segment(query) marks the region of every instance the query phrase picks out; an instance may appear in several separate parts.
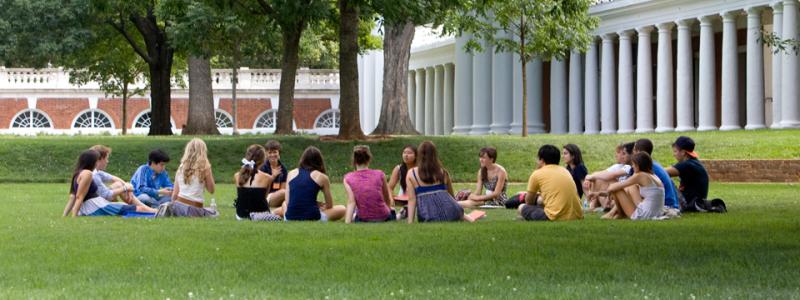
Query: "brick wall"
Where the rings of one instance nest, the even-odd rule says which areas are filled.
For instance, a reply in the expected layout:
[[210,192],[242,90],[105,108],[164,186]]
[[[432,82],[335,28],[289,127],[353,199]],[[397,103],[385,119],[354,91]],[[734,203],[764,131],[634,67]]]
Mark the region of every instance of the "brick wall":
[[[244,129],[252,129],[257,117],[263,112],[271,109],[271,102],[269,98],[237,98],[237,111],[238,115],[237,124],[237,128]],[[232,116],[232,99],[228,98],[221,98],[219,105],[219,109],[223,110]]]
[[298,99],[296,98],[294,102],[293,113],[293,118],[298,129],[313,129],[314,122],[321,113],[331,108],[331,103],[330,99]]
[[71,123],[77,116],[80,112],[89,108],[89,100],[86,98],[41,98],[37,100],[37,108],[45,112],[53,120],[53,129],[71,129],[72,125]]
[[0,101],[0,128],[9,128],[11,124],[12,120],[16,114],[27,109],[28,105],[27,99],[23,98],[2,98]]
[[171,112],[172,120],[174,120],[177,129],[182,129],[187,122],[188,108],[188,99],[184,98],[173,98],[171,101]]
[[703,160],[702,162],[706,168],[712,181],[729,182],[792,182],[796,183],[800,182],[800,159],[792,160]]
[[[120,98],[106,99],[102,98],[99,99],[97,108],[107,113],[112,119],[117,129],[122,129],[122,99]],[[127,123],[125,127],[130,129],[133,125],[134,119],[136,117],[142,112],[148,110],[150,106],[149,99],[143,98],[132,98],[127,100]]]
[[[85,98],[40,98],[37,102],[37,108],[52,118],[54,129],[71,129],[72,122],[80,112],[89,109],[89,100]],[[294,119],[298,129],[312,129],[316,118],[323,112],[331,108],[331,99],[294,99]],[[239,118],[237,122],[238,128],[245,129],[251,129],[258,116],[265,111],[272,109],[270,98],[244,98],[239,100],[238,110]],[[27,99],[21,98],[1,98],[0,103],[0,128],[7,129],[16,114],[27,109]],[[106,113],[111,117],[117,130],[122,127],[122,111],[120,98],[102,98],[98,100],[97,108]],[[188,108],[188,99],[182,98],[174,98],[171,102],[171,109],[172,119],[178,129],[182,129],[187,120]],[[144,111],[149,110],[150,104],[148,98],[133,98],[128,100],[127,123],[125,127],[132,128],[135,117]],[[230,114],[232,110],[232,100],[224,97],[220,102],[220,108]]]

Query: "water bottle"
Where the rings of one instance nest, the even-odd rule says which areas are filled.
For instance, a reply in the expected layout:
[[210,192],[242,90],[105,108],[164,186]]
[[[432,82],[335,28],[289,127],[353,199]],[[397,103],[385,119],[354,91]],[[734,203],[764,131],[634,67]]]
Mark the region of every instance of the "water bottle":
[[589,204],[587,199],[584,199],[583,202],[583,209],[584,211],[588,211],[589,207]]
[[217,206],[215,198],[211,198],[210,209],[215,212],[217,211]]

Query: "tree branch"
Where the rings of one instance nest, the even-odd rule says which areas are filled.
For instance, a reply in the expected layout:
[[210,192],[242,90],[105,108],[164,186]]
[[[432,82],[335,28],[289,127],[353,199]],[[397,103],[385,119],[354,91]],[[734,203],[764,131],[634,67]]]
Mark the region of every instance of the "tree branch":
[[271,15],[275,13],[274,9],[264,0],[257,0],[258,3],[262,8],[265,14]]
[[132,47],[135,52],[146,62],[150,64],[152,60],[148,54],[142,50],[139,46],[133,39],[127,31],[124,20],[120,15],[120,22],[118,25],[113,19],[109,18],[106,22],[110,25],[116,30],[121,33],[126,40]]

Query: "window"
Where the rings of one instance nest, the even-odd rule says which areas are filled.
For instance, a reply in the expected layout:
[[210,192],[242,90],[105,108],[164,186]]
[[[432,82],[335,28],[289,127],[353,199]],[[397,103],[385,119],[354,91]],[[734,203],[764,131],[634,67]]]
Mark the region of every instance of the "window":
[[90,129],[105,128],[109,129],[113,128],[111,120],[109,116],[101,111],[97,110],[90,110],[83,113],[76,118],[72,126],[74,128],[85,128]]
[[52,128],[52,123],[47,116],[40,112],[35,110],[27,110],[18,114],[14,119],[12,126],[12,128]]
[[218,111],[215,111],[215,118],[216,124],[218,128],[233,128],[233,124],[232,117],[227,114],[226,112],[220,110],[216,110]]
[[314,129],[338,129],[340,126],[340,113],[338,109],[331,109],[322,113],[317,119],[314,124]]
[[134,123],[134,128],[149,128],[151,125],[151,115],[150,111],[148,111],[143,113],[137,118],[136,119]]
[[263,113],[257,118],[256,123],[254,127],[256,129],[276,129],[276,122],[277,118],[276,115],[276,110],[268,110]]

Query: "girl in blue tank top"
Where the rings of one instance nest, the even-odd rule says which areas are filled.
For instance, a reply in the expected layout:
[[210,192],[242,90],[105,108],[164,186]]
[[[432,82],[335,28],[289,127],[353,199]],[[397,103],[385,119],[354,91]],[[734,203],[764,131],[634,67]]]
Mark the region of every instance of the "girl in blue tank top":
[[[330,190],[330,184],[329,179],[325,173],[325,167],[321,152],[316,147],[310,146],[303,152],[297,168],[289,172],[287,178],[288,183],[286,194],[287,201],[283,203],[285,214],[284,216],[286,220],[295,221],[301,221],[305,220],[312,221],[334,221],[342,218],[345,214],[346,208],[341,205],[333,205],[333,201]],[[321,203],[317,203],[317,195],[322,190],[325,197],[325,202]]]

